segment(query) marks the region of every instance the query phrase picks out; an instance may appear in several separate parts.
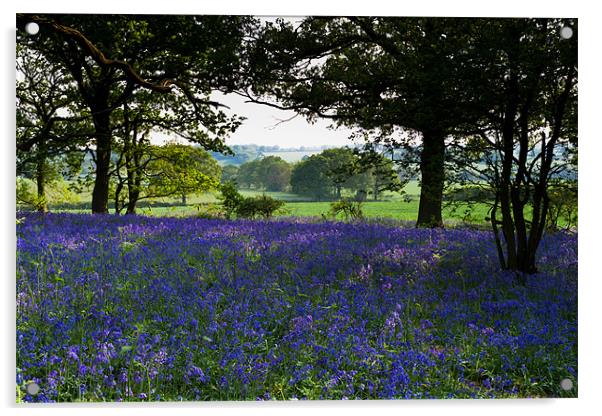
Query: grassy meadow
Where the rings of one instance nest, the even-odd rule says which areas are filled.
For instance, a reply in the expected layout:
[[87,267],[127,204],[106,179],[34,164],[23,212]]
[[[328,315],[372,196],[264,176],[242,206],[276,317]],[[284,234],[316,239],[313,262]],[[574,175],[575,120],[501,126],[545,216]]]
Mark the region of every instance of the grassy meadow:
[[[392,192],[383,192],[378,201],[368,200],[363,203],[362,209],[366,218],[375,219],[382,218],[403,221],[416,221],[419,203],[420,186],[418,181],[411,181],[405,186],[403,194]],[[181,198],[171,197],[139,201],[137,212],[142,215],[179,217],[200,215],[198,213],[211,212],[220,203],[217,191],[201,194],[189,195],[186,200],[186,204],[182,204]],[[284,207],[276,213],[276,217],[316,217],[320,218],[328,213],[330,206],[330,201],[312,201],[307,197],[288,192],[267,192],[243,189],[239,192],[246,197],[266,194],[275,199],[286,201]],[[487,204],[477,203],[470,206],[463,204],[445,205],[443,210],[444,220],[449,223],[466,222],[479,224],[485,222],[489,208]],[[91,199],[91,192],[84,192],[78,195],[78,200],[68,204],[50,205],[50,211],[68,213],[88,213]],[[470,216],[464,215],[467,209],[471,210]],[[111,205],[110,213],[115,213]]]

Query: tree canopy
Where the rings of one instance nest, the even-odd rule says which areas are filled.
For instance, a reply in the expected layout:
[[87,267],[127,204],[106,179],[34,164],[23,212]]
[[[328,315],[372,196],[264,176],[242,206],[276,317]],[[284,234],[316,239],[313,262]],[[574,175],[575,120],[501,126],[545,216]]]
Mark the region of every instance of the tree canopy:
[[220,104],[208,99],[212,90],[230,91],[237,86],[243,41],[255,21],[246,16],[149,16],[103,15],[27,15],[19,14],[16,21],[21,29],[28,22],[38,23],[41,31],[33,38],[18,32],[18,43],[38,51],[49,61],[58,65],[75,80],[82,105],[79,111],[93,122],[93,143],[95,150],[96,173],[92,199],[92,211],[102,213],[107,212],[108,208],[111,157],[114,141],[114,110],[134,100],[136,91],[142,89],[161,95],[157,100],[163,103],[161,115],[174,122],[158,126],[174,132],[208,149],[225,151],[224,138],[238,127],[240,119],[229,116],[219,110]]
[[[297,26],[282,20],[274,24],[268,24],[254,50],[251,61],[255,81],[246,94],[253,100],[265,103],[265,97],[275,98],[279,107],[297,111],[312,119],[319,117],[331,119],[337,124],[380,132],[373,143],[393,147],[422,145],[419,162],[422,183],[418,225],[442,225],[441,206],[444,182],[445,139],[479,117],[480,108],[475,106],[474,90],[462,88],[464,84],[472,79],[479,68],[470,65],[471,33],[485,22],[478,19],[374,17],[308,17]],[[411,134],[392,136],[395,127],[400,127]]]

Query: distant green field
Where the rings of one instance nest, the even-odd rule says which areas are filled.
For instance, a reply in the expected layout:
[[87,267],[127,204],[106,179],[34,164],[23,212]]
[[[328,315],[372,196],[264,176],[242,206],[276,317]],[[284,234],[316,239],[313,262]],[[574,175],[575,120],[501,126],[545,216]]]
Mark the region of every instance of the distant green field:
[[[416,221],[418,211],[418,200],[414,199],[409,202],[399,201],[367,201],[362,204],[362,209],[366,218],[383,218],[407,221]],[[198,204],[203,203],[200,209],[204,211],[215,201],[208,198],[189,198],[189,203],[185,205],[138,207],[137,213],[144,215],[157,216],[188,216],[200,214]],[[320,217],[327,214],[330,208],[330,202],[300,202],[290,201],[275,215],[282,217]],[[445,222],[459,222],[462,218],[464,209],[460,206],[455,214],[450,208],[444,208],[443,213]],[[479,204],[474,209],[469,222],[483,222],[487,214],[487,205]],[[55,212],[64,212],[83,213],[90,212],[89,209],[54,209]],[[273,192],[265,194],[274,197]],[[110,213],[114,213],[114,209],[110,209]]]
[[[415,221],[417,217],[419,201],[416,198],[409,202],[397,201],[368,201],[362,204],[362,209],[366,218],[388,218],[406,221]],[[300,216],[298,217],[313,216],[319,217],[323,214],[326,214],[330,208],[330,202],[295,202],[286,204],[282,216]],[[475,206],[469,219],[472,222],[484,222],[487,215],[488,207],[484,204],[479,204]],[[451,208],[444,208],[443,215],[445,220],[450,220],[454,222],[461,220],[467,206],[463,205],[458,208],[455,213]]]
[[[416,221],[418,212],[420,187],[417,181],[410,181],[404,190],[406,195],[393,192],[382,192],[379,201],[368,200],[362,204],[362,209],[366,218],[381,218],[405,221]],[[210,212],[218,209],[219,200],[217,192],[197,195],[191,195],[187,197],[186,205],[182,205],[181,198],[159,198],[152,200],[141,200],[137,208],[137,214],[156,216],[190,216],[197,215],[201,212]],[[296,194],[284,192],[266,192],[250,190],[241,190],[240,193],[246,197],[254,196],[263,194],[286,202],[284,207],[275,215],[281,217],[321,217],[328,214],[330,207],[330,202],[320,202],[310,201],[305,197]],[[468,204],[456,204],[452,206],[444,206],[443,213],[444,223],[456,223],[461,221],[484,224],[488,215],[488,204],[481,203],[472,206],[467,214]],[[79,194],[79,202],[66,206],[50,206],[52,212],[90,213],[90,204],[91,194]],[[111,200],[109,203],[110,213],[114,212]],[[560,218],[560,226],[565,222]],[[412,197],[409,201],[405,200],[408,196]]]
[[266,192],[250,190],[240,190],[239,193],[245,197],[249,197],[262,195],[266,195],[276,199],[285,201],[298,202],[303,201],[308,202],[311,200],[307,197],[291,193],[283,192]]

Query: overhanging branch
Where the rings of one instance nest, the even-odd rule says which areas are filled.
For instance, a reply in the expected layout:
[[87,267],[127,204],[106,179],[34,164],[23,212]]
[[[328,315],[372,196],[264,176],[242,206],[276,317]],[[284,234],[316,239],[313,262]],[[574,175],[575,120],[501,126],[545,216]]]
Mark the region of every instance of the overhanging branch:
[[161,93],[167,93],[172,92],[172,86],[178,87],[193,104],[196,108],[198,104],[210,105],[217,107],[230,107],[214,101],[197,99],[191,91],[189,86],[185,83],[179,80],[170,78],[165,78],[155,83],[145,80],[141,76],[131,65],[124,61],[107,58],[86,36],[76,29],[63,25],[49,19],[35,15],[17,14],[17,21],[19,25],[25,25],[26,23],[33,22],[39,25],[47,28],[76,42],[88,56],[90,56],[100,67],[113,67],[122,70],[128,79],[134,84],[150,90]]

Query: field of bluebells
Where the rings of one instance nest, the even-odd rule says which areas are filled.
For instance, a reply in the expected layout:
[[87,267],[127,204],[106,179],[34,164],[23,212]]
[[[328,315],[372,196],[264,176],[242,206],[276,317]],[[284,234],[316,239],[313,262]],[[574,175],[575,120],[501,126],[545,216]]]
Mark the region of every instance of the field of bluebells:
[[[575,397],[577,393],[577,235],[558,234],[545,236],[540,251],[540,273],[529,278],[526,285],[517,284],[514,274],[500,271],[490,232],[458,229],[437,230],[402,228],[384,224],[314,222],[305,220],[255,222],[198,219],[100,216],[65,214],[23,214],[17,226],[17,352],[16,395],[19,402],[88,401],[363,399],[531,397]],[[562,379],[572,379],[575,388],[565,391],[559,386]],[[26,386],[34,381],[41,389],[36,395],[28,394]]]

